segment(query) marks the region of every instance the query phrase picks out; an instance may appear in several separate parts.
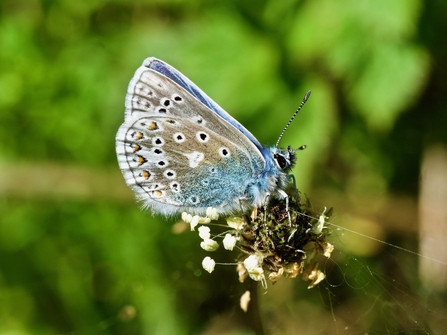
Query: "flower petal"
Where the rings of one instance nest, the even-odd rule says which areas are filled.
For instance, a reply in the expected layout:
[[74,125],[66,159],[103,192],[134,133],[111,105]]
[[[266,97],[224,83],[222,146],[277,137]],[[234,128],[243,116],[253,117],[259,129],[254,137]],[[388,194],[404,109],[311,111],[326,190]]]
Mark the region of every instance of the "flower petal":
[[211,258],[208,256],[204,258],[202,262],[202,266],[204,269],[205,270],[210,273],[213,272],[215,265],[215,261]]
[[211,239],[204,239],[206,240],[202,241],[200,245],[202,249],[203,249],[210,252],[213,251],[217,250],[219,246],[217,242]]
[[227,233],[224,238],[223,241],[223,245],[226,250],[233,250],[234,246],[235,246],[237,241],[236,237],[228,233]]
[[201,226],[198,228],[199,236],[204,240],[210,239],[211,235],[210,232],[210,228],[206,226]]

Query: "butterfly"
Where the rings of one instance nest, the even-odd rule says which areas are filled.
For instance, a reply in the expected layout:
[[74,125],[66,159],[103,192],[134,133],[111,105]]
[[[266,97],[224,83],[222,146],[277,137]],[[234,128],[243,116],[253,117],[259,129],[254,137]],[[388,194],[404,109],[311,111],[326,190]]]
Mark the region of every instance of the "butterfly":
[[[230,214],[243,211],[264,205],[270,195],[281,197],[286,196],[284,190],[289,182],[289,173],[296,161],[296,149],[281,149],[276,146],[264,146],[243,126],[225,111],[187,78],[174,68],[162,61],[155,58],[147,58],[135,73],[129,84],[125,101],[125,118],[116,135],[116,150],[118,162],[126,183],[134,192],[145,208],[149,208],[155,213],[170,216],[184,212],[203,216],[209,206],[215,208],[219,214]],[[310,95],[309,91],[294,116],[302,106]]]

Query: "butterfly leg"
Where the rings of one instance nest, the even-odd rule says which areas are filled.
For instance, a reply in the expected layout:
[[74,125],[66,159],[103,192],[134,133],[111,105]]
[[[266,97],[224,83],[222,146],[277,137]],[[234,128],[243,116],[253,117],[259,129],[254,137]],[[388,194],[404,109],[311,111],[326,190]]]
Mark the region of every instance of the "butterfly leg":
[[286,192],[280,189],[279,188],[278,193],[282,199],[283,198],[284,198],[286,202],[286,211],[288,216],[289,224],[290,226],[292,223],[291,218],[289,210],[289,197]]
[[270,197],[270,193],[267,193],[264,199],[264,223],[268,222],[267,221],[267,210],[268,204]]

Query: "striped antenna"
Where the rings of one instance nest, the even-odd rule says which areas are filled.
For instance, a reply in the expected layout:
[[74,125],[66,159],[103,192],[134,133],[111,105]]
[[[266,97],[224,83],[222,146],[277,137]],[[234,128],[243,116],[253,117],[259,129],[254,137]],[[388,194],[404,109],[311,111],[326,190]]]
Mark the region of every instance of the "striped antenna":
[[307,101],[311,93],[310,89],[305,95],[300,105],[288,122],[287,124],[282,131],[277,141],[275,146],[278,147],[278,145],[281,139],[285,132],[292,122],[298,113]]

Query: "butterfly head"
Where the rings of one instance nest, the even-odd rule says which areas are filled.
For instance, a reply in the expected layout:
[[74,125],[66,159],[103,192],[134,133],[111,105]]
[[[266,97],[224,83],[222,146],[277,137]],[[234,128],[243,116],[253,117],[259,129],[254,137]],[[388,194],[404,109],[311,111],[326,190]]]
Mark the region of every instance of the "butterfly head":
[[296,162],[296,149],[292,149],[289,145],[287,149],[283,149],[275,148],[273,152],[273,159],[278,169],[283,172],[289,172],[292,168]]

